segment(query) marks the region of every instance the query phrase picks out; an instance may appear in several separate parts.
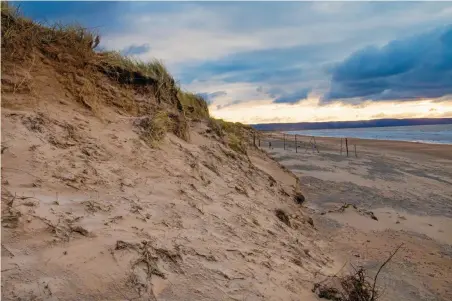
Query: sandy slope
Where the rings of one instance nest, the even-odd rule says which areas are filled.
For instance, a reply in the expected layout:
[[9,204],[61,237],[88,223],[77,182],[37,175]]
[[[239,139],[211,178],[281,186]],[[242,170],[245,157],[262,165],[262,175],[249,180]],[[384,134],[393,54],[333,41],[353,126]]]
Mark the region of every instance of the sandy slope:
[[[2,145],[7,147],[2,155],[2,300],[287,300],[314,299],[310,290],[313,280],[335,267],[331,258],[324,253],[323,244],[300,206],[293,201],[295,177],[259,151],[250,151],[249,157],[238,154],[207,133],[203,122],[193,123],[190,144],[170,134],[158,149],[151,148],[138,137],[132,119],[122,117],[104,107],[103,122],[61,94],[58,101],[44,101],[33,107],[2,108]],[[284,209],[291,217],[291,228],[277,219],[273,210],[278,208]]]
[[[389,141],[377,141],[353,139],[351,145],[357,144],[358,158],[352,152],[347,159],[344,153],[340,154],[340,140],[332,138],[316,138],[320,153],[305,148],[305,143],[309,141],[309,137],[298,137],[303,147],[296,153],[292,142],[285,151],[281,142],[272,141],[273,149],[268,149],[266,141],[261,143],[272,157],[297,174],[308,200],[307,205],[314,213],[314,221],[325,240],[329,242],[328,250],[341,255],[343,262],[350,262],[355,265],[363,265],[374,271],[399,244],[404,244],[392,261],[383,271],[379,283],[386,289],[382,300],[452,300],[452,146]],[[336,212],[343,203],[354,204],[358,210],[350,206],[342,212]],[[377,216],[378,222],[362,212],[370,210]]]

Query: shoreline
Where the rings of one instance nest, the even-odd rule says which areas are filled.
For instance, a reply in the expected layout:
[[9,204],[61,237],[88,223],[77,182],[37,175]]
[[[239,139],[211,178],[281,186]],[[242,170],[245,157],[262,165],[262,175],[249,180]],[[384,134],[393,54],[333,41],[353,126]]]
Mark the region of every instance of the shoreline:
[[[358,154],[363,151],[367,152],[384,151],[388,151],[401,154],[410,154],[423,157],[426,156],[435,157],[441,159],[452,160],[452,144],[425,143],[409,141],[389,140],[372,139],[352,138],[348,138],[349,144],[352,148],[349,150],[353,152],[353,144],[357,146]],[[336,150],[340,151],[341,138],[335,137],[326,137],[314,136],[321,152],[322,149],[331,150]],[[283,147],[283,138],[285,133],[281,132],[272,132],[270,137],[269,135],[264,133],[263,138],[264,142],[270,140],[275,147]],[[306,145],[313,136],[297,134],[297,143],[300,145]],[[294,140],[290,139],[289,140],[286,135],[286,143],[289,148],[294,148]],[[345,144],[343,147],[343,152],[345,149]]]
[[[346,138],[350,139],[369,140],[386,141],[397,142],[401,142],[418,143],[425,144],[446,145],[452,145],[452,142],[442,143],[444,142],[437,142],[429,140],[420,140],[422,141],[416,140],[407,140],[389,139],[369,138],[346,137],[339,137],[327,136],[317,135],[319,136],[311,135],[305,135],[297,134],[297,136],[308,137],[313,137],[311,136],[322,138],[331,138],[342,139]],[[290,135],[296,135],[294,134],[289,134]],[[283,132],[282,132],[280,133],[285,133]],[[286,133],[284,134],[288,134],[288,133]]]
[[[298,134],[298,132],[302,132],[303,131],[286,131],[288,132],[282,131],[261,131],[264,135],[269,134],[284,134],[292,136],[296,135],[300,137],[308,137],[329,138],[342,139],[346,138],[351,139],[368,140],[373,141],[375,140],[380,141],[403,142],[416,143],[429,144],[448,145],[452,145],[452,141],[443,143],[444,142],[437,142],[429,140],[408,140],[388,139],[370,138],[348,137],[347,136],[341,137],[330,136],[320,135],[316,135]],[[297,132],[297,134],[293,133]],[[335,130],[337,129],[332,129]]]

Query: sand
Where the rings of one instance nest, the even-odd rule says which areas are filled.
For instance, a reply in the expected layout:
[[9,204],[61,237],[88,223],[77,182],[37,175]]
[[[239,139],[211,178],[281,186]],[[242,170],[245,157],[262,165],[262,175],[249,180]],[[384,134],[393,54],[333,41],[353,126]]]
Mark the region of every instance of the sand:
[[[37,107],[15,101],[16,108],[2,108],[2,167],[2,300],[300,300],[317,300],[311,289],[314,281],[339,268],[333,256],[326,254],[317,229],[309,223],[309,213],[292,199],[296,186],[296,178],[261,151],[250,149],[247,156],[233,151],[209,131],[205,122],[192,122],[190,132],[191,140],[186,142],[170,134],[155,148],[141,140],[131,118],[125,118],[105,106],[102,120],[63,94],[59,94],[60,101],[41,99]],[[279,220],[274,213],[277,208],[289,214],[290,226]],[[3,94],[8,98],[25,96]],[[52,83],[58,92],[58,83]]]
[[2,60],[1,167],[2,208],[1,271],[1,300],[294,300],[318,300],[311,291],[313,283],[338,270],[340,261],[329,253],[306,208],[295,201],[294,195],[300,189],[295,175],[270,158],[266,153],[251,146],[245,154],[233,150],[226,140],[209,127],[209,120],[190,120],[188,127],[190,139],[185,141],[170,133],[160,142],[151,144],[142,139],[135,117],[126,108],[130,105],[151,112],[157,107],[179,113],[174,99],[158,99],[152,85],[148,87],[120,84],[102,73],[92,74],[81,67],[84,58],[77,57],[72,60],[67,48],[62,48],[57,58],[34,48],[32,64]]
[[[270,150],[262,140],[262,150],[250,148],[247,155],[234,152],[209,131],[205,122],[192,122],[189,143],[171,134],[157,147],[151,147],[141,140],[131,118],[125,118],[105,106],[102,120],[73,101],[60,95],[60,101],[48,100],[31,107],[27,103],[2,109],[2,201],[2,300],[319,300],[310,290],[314,283],[353,265],[362,265],[373,272],[401,242],[402,248],[380,275],[378,285],[384,288],[383,300],[451,300],[452,163],[449,155],[451,147],[391,142],[355,141],[359,157],[339,155],[339,140],[317,138],[319,153],[302,148],[298,154],[290,144],[285,151],[275,140]],[[300,188],[308,200],[302,205],[295,203],[293,195]],[[278,208],[286,212],[289,221],[286,225],[274,213]],[[356,205],[347,208],[337,212],[344,203]],[[371,210],[378,220],[371,219]]]
[[[441,145],[403,142],[354,139],[349,140],[350,148],[349,158],[344,152],[340,153],[340,139],[332,138],[316,138],[319,153],[309,146],[310,137],[297,137],[301,147],[295,153],[294,142],[288,143],[284,151],[282,140],[272,140],[272,148],[268,148],[268,139],[261,140],[261,146],[275,159],[298,176],[307,200],[307,205],[314,215],[314,223],[325,241],[328,241],[328,249],[330,253],[338,255],[345,262],[363,266],[375,271],[379,264],[385,260],[390,252],[403,243],[402,247],[390,263],[381,274],[380,284],[386,289],[382,300],[452,300],[452,145]],[[371,211],[378,220],[371,219],[365,212]],[[336,210],[344,204],[352,204],[343,210]],[[354,152],[354,145],[357,145],[357,158]]]
[[[361,264],[373,272],[401,242],[405,244],[382,273],[378,284],[385,288],[382,300],[451,300],[451,265],[452,171],[450,146],[355,140],[359,157],[339,155],[339,141],[332,139],[317,139],[320,153],[302,149],[299,154],[289,145],[287,151],[275,142],[270,150],[262,140],[261,150],[250,147],[246,155],[234,151],[209,129],[206,121],[193,121],[190,125],[190,141],[184,141],[170,133],[156,148],[142,140],[132,119],[104,100],[95,113],[82,106],[57,78],[49,65],[39,65],[33,78],[34,93],[2,93],[2,152],[1,159],[2,213],[1,270],[2,300],[319,300],[311,291],[314,283],[340,271],[344,263]],[[301,205],[295,202],[293,195],[301,189],[308,201]],[[344,203],[354,204],[342,212],[337,210]],[[286,218],[276,217],[277,210],[285,211]],[[119,86],[112,88],[118,95],[123,92]],[[371,210],[378,220],[371,219]]]

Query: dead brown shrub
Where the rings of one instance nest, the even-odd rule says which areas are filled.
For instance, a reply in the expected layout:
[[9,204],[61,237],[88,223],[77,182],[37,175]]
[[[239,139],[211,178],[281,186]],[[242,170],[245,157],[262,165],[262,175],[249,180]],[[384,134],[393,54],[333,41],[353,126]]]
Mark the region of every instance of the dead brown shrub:
[[318,295],[318,297],[335,301],[376,301],[380,297],[380,293],[376,285],[379,274],[383,268],[393,257],[402,246],[402,244],[396,248],[379,268],[375,276],[372,278],[367,275],[367,272],[362,266],[357,269],[353,268],[354,272],[348,275],[342,276],[335,275],[328,277],[321,282],[315,283],[312,291]]

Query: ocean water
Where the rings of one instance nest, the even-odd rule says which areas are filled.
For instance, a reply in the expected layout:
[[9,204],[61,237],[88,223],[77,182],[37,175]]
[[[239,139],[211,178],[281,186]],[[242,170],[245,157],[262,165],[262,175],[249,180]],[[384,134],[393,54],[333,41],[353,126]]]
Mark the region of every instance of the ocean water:
[[452,124],[447,124],[443,125],[430,125],[387,127],[352,128],[336,129],[309,130],[293,131],[288,132],[286,133],[322,137],[355,138],[385,140],[407,141],[414,142],[445,144],[452,144]]

